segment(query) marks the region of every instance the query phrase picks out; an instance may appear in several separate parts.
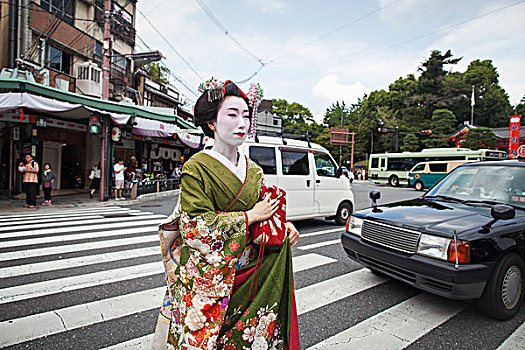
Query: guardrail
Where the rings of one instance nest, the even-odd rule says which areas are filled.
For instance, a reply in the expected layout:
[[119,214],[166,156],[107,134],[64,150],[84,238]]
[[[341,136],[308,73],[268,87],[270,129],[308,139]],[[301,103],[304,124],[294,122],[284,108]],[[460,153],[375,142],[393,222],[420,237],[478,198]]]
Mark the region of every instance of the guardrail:
[[131,187],[131,193],[130,195],[131,199],[136,199],[137,196],[150,193],[160,192],[177,189],[179,188],[180,180],[176,178],[170,179],[146,179],[139,181],[134,181]]

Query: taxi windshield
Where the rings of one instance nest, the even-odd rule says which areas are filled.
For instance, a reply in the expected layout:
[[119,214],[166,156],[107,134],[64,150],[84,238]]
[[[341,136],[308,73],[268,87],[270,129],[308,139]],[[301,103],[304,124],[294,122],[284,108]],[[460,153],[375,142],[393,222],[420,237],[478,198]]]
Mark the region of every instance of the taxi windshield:
[[438,197],[461,201],[466,203],[471,202],[501,203],[510,205],[518,208],[525,209],[525,167],[499,166],[482,166],[476,166],[460,167],[448,175],[425,195],[427,198]]

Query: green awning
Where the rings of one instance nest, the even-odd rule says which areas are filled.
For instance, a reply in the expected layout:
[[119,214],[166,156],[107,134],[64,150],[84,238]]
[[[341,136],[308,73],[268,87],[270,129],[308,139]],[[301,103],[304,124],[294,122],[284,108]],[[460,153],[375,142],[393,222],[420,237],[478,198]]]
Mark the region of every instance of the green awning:
[[154,112],[135,105],[124,105],[113,101],[103,100],[74,93],[65,91],[30,81],[19,79],[10,79],[0,78],[0,90],[27,92],[46,97],[75,104],[81,104],[86,106],[113,113],[130,114],[136,116],[154,120],[174,123],[182,128],[198,130],[198,128],[175,115],[171,115]]

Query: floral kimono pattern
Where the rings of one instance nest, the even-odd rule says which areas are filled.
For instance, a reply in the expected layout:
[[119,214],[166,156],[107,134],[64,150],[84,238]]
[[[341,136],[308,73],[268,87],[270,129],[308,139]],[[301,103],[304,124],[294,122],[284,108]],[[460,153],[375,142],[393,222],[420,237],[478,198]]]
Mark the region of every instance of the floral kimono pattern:
[[[246,164],[246,178],[243,183],[224,165],[209,155],[202,152],[193,156],[184,166],[181,177],[180,209],[176,209],[166,224],[160,226],[161,247],[166,270],[167,290],[157,325],[153,349],[299,349],[297,322],[293,292],[293,280],[290,245],[287,239],[280,250],[273,253],[267,253],[257,265],[255,248],[251,241],[245,212],[253,207],[258,200],[263,183],[263,170],[248,158]],[[258,278],[254,275],[258,269]]]

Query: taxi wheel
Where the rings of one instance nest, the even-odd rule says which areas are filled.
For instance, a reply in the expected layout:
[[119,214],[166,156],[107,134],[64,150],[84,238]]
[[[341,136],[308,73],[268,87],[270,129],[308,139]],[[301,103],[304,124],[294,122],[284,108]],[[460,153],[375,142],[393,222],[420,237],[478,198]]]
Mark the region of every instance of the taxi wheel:
[[512,318],[519,310],[525,297],[525,285],[524,280],[525,264],[518,254],[514,253],[510,253],[505,256],[496,266],[491,276],[479,301],[480,309],[489,317],[499,320],[506,320]]
[[348,219],[352,213],[352,206],[349,202],[344,202],[340,204],[336,214],[335,219],[336,224],[341,225],[345,225]]
[[399,179],[396,175],[392,175],[389,179],[389,184],[393,187],[398,187],[399,185]]
[[423,183],[420,181],[416,181],[418,182],[415,182],[414,186],[417,191],[422,191],[424,188]]

